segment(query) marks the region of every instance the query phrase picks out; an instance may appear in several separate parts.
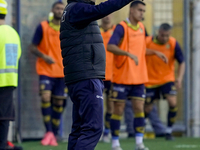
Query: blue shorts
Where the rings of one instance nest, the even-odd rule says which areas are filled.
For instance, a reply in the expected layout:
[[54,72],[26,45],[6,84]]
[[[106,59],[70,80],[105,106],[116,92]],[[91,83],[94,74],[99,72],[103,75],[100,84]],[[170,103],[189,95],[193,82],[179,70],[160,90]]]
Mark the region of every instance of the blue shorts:
[[174,82],[171,82],[167,83],[161,86],[154,88],[146,88],[146,99],[145,103],[148,104],[150,104],[154,102],[154,100],[159,100],[161,97],[162,95],[164,99],[165,97],[166,99],[166,95],[176,95],[177,93],[176,88]]
[[51,92],[52,97],[56,98],[57,99],[66,99],[68,91],[68,90],[65,84],[64,79],[65,78],[52,78],[47,76],[41,75],[40,74],[39,78],[40,94],[46,92]]
[[145,100],[145,88],[144,84],[136,85],[126,85],[113,83],[111,94],[111,99],[109,100],[114,101],[118,101],[122,102],[128,99],[132,99]]
[[111,86],[112,85],[111,81],[104,81],[104,91],[106,95],[109,95],[110,94]]

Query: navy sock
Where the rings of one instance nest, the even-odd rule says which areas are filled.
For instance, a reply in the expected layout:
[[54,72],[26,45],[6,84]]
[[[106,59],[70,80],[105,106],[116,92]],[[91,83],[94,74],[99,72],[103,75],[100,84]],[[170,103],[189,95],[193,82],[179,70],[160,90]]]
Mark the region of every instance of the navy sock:
[[42,111],[43,119],[45,126],[47,132],[51,131],[52,132],[51,117],[52,110],[51,107],[51,103],[49,102],[44,102],[42,101],[41,105]]

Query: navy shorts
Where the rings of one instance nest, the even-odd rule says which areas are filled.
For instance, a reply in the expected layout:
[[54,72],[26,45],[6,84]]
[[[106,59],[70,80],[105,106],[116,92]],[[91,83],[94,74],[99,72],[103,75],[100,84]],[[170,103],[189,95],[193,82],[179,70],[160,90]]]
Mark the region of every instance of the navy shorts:
[[110,94],[111,86],[112,85],[111,81],[104,81],[104,91],[106,95],[109,95]]
[[174,82],[171,82],[167,83],[161,86],[154,88],[146,88],[146,104],[150,104],[154,102],[154,100],[159,100],[161,97],[162,95],[164,99],[165,97],[166,99],[166,95],[176,95],[177,93],[176,88]]
[[41,75],[40,74],[39,78],[40,94],[46,92],[51,92],[52,96],[53,97],[59,99],[65,99],[67,96],[68,90],[65,84],[64,79],[65,78],[52,78],[47,76]]
[[136,85],[126,85],[113,83],[111,94],[111,99],[109,100],[114,101],[118,101],[122,102],[128,99],[132,99],[145,100],[145,88],[144,84]]

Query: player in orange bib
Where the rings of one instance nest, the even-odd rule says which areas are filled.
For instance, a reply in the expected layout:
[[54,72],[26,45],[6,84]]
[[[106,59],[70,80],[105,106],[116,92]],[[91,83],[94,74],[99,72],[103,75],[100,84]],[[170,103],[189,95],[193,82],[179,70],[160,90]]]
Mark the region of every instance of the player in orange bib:
[[[152,105],[154,101],[160,99],[160,95],[163,95],[163,98],[166,98],[168,102],[169,106],[168,119],[168,126],[166,132],[166,140],[173,140],[173,138],[171,134],[172,132],[172,126],[174,123],[176,118],[177,110],[177,106],[176,89],[180,89],[182,86],[182,81],[185,69],[185,66],[183,54],[181,49],[176,39],[170,36],[171,32],[171,27],[169,24],[165,23],[160,26],[159,31],[157,36],[150,36],[146,38],[146,42],[147,48],[152,49],[156,51],[162,52],[168,58],[168,62],[167,64],[161,61],[161,60],[154,56],[146,56],[147,67],[149,80],[145,85],[146,87],[146,99],[145,112],[148,114],[152,109]],[[178,75],[176,81],[175,78],[175,60],[177,60],[179,64],[178,69]]]
[[111,85],[112,76],[113,70],[113,60],[114,54],[108,51],[107,50],[107,45],[114,31],[115,27],[115,25],[113,25],[111,21],[111,16],[113,15],[109,15],[105,17],[104,17],[101,21],[100,29],[104,44],[106,52],[106,68],[104,84],[104,93],[106,97],[106,108],[105,121],[104,126],[105,124],[104,131],[102,141],[106,143],[109,143],[110,141],[109,137],[110,127],[110,118],[112,114],[113,110],[113,101],[109,101],[109,96]]
[[46,129],[46,134],[40,144],[45,145],[57,146],[58,144],[55,137],[58,133],[60,122],[60,118],[63,111],[66,98],[66,94],[67,90],[65,85],[61,53],[59,36],[60,34],[60,21],[64,8],[64,4],[61,2],[55,2],[52,6],[52,11],[54,15],[53,20],[45,21],[41,22],[37,28],[31,44],[30,49],[33,54],[37,56],[36,69],[37,73],[39,76],[40,93],[41,99],[41,106],[43,118]]
[[[144,114],[145,88],[144,83],[148,82],[148,78],[145,58],[146,52],[145,29],[143,24],[140,21],[143,19],[145,10],[145,4],[141,1],[135,1],[131,3],[130,9],[130,13],[129,18],[117,25],[115,30],[109,42],[108,46],[108,50],[114,54],[113,76],[112,80],[113,84],[111,96],[110,100],[114,101],[114,109],[113,113],[111,117],[110,123],[112,134],[112,150],[122,150],[120,146],[119,139],[120,120],[121,120],[124,110],[125,104],[125,100],[127,99],[131,100],[135,116],[134,120],[135,138],[136,142],[136,146],[135,150],[148,150],[143,143],[143,139],[145,123]],[[156,54],[154,51],[147,50],[149,55]],[[160,58],[164,57],[158,53]]]

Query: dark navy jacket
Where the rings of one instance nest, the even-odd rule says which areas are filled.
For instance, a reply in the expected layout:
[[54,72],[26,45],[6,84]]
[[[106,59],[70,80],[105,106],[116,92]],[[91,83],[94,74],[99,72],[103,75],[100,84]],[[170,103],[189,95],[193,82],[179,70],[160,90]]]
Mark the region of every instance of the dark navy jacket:
[[83,0],[68,0],[68,4],[65,9],[63,15],[61,22],[60,36],[62,53],[64,69],[65,79],[65,83],[68,84],[76,82],[87,79],[95,78],[104,79],[105,77],[105,50],[99,28],[96,20],[100,19],[117,10],[118,10],[132,1],[133,0],[110,0],[95,6],[93,2],[86,2]]

